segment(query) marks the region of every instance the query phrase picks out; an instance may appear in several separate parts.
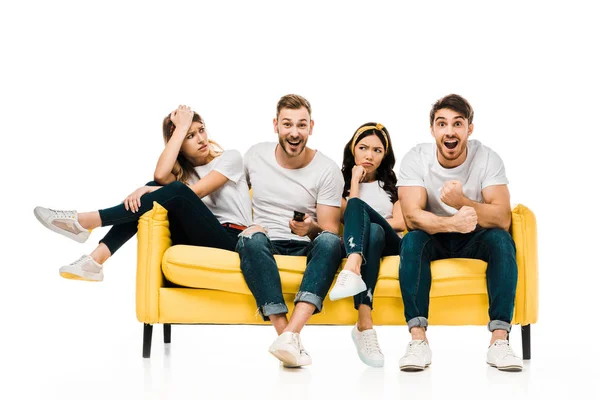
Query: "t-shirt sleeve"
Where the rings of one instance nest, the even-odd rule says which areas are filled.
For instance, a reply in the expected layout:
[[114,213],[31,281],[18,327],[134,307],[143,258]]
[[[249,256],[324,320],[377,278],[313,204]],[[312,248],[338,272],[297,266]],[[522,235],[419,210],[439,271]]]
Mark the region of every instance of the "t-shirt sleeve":
[[504,185],[509,183],[505,173],[505,170],[503,162],[499,155],[495,151],[490,150],[489,152],[487,165],[485,171],[482,184],[482,189],[489,186],[498,185]]
[[322,176],[317,195],[317,204],[339,207],[341,206],[342,194],[344,186],[344,180],[340,169],[335,164],[331,163]]
[[417,148],[413,148],[404,156],[400,165],[398,180],[396,186],[418,186],[425,187],[424,177],[422,172],[423,168],[420,161],[420,156]]
[[215,166],[213,170],[218,172],[222,174],[226,177],[232,182],[237,183],[243,175],[244,171],[244,164],[240,153],[236,150],[227,150],[219,157]]

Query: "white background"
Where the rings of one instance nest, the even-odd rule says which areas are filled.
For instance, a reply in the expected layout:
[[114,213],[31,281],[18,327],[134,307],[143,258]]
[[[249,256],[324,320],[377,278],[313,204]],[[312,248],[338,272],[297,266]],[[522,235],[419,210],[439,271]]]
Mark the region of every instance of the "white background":
[[[525,204],[535,212],[538,223],[540,298],[540,321],[533,329],[533,339],[544,337],[547,362],[552,363],[554,350],[565,357],[556,368],[576,368],[582,364],[570,356],[588,354],[586,360],[598,359],[598,216],[597,212],[599,112],[598,12],[587,2],[413,2],[234,2],[19,2],[3,2],[0,14],[0,113],[3,228],[0,341],[6,348],[0,359],[10,370],[9,381],[24,390],[34,380],[54,383],[50,398],[69,385],[59,377],[77,370],[74,354],[92,354],[105,339],[133,349],[123,359],[141,354],[141,325],[135,320],[135,239],[126,245],[105,266],[106,281],[97,285],[61,280],[56,269],[90,251],[107,230],[99,228],[83,246],[42,228],[31,213],[35,205],[82,211],[110,207],[151,178],[162,144],[161,119],[179,104],[190,105],[204,117],[210,135],[224,147],[245,151],[255,142],[276,140],[272,127],[276,103],[283,94],[299,93],[313,104],[314,133],[308,143],[341,164],[343,146],[362,122],[382,122],[390,132],[398,162],[415,143],[431,141],[428,118],[431,103],[448,93],[458,93],[470,100],[475,112],[473,137],[496,150],[505,162],[512,202]],[[465,331],[456,328],[444,331],[460,342]],[[111,369],[114,359],[102,366],[101,357],[90,371]],[[408,338],[405,330],[392,331],[402,345]],[[122,342],[114,339],[120,329],[129,334]],[[553,380],[566,391],[569,381]],[[480,330],[473,336],[487,340],[487,334]]]

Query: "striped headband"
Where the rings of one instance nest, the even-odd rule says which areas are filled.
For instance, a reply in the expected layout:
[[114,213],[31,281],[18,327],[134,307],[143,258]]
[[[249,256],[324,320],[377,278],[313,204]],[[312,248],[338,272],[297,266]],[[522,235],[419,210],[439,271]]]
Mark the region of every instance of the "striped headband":
[[389,145],[389,143],[387,135],[382,124],[377,123],[376,125],[368,125],[360,128],[355,134],[352,141],[351,148],[351,152],[354,157],[354,150],[358,137],[364,132],[372,129],[377,130],[381,132],[385,140],[385,145],[384,154],[387,154]]

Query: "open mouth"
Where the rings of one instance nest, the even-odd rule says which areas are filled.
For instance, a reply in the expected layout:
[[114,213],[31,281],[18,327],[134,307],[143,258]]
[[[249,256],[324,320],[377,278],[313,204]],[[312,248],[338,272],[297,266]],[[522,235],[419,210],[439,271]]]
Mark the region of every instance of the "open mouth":
[[295,149],[301,144],[301,140],[295,141],[287,140],[287,143],[294,149]]
[[451,140],[446,140],[443,142],[445,147],[448,149],[452,150],[456,148],[458,144],[458,140],[456,139],[449,139]]

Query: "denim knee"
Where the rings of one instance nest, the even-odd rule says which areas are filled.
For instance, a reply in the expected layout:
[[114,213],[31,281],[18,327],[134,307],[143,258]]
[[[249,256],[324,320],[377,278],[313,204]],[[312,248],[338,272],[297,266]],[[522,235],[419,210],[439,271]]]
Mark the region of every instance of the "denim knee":
[[371,223],[370,225],[369,246],[377,246],[382,248],[385,242],[385,232],[382,226],[379,225],[375,223]]
[[166,185],[165,187],[169,187],[170,188],[176,192],[178,192],[185,189],[188,190],[192,190],[186,184],[180,181],[175,181]]
[[431,236],[427,233],[423,231],[419,230],[409,231],[403,238],[402,237],[400,254],[404,257],[404,255],[418,255],[420,254],[425,243],[431,239]]
[[242,251],[246,251],[253,252],[270,246],[270,242],[265,232],[261,231],[256,231],[249,234],[242,233],[238,236],[238,240],[236,246],[236,252],[241,253]]
[[498,228],[492,228],[488,229],[484,237],[484,241],[486,245],[490,250],[503,251],[515,251],[515,246],[514,241],[508,231]]
[[342,243],[340,237],[335,233],[328,231],[322,231],[314,240],[314,247],[325,248],[335,252],[339,252],[340,259],[342,254],[341,250],[342,248]]
[[402,239],[402,250],[405,251],[412,252],[416,251],[420,252],[423,245],[432,237],[426,231],[420,231],[411,231],[406,234]]
[[353,197],[355,198],[352,198],[347,201],[346,210],[347,212],[349,208],[351,211],[355,211],[357,210],[352,210],[356,207],[358,207],[362,208],[366,203],[361,199],[357,197]]

